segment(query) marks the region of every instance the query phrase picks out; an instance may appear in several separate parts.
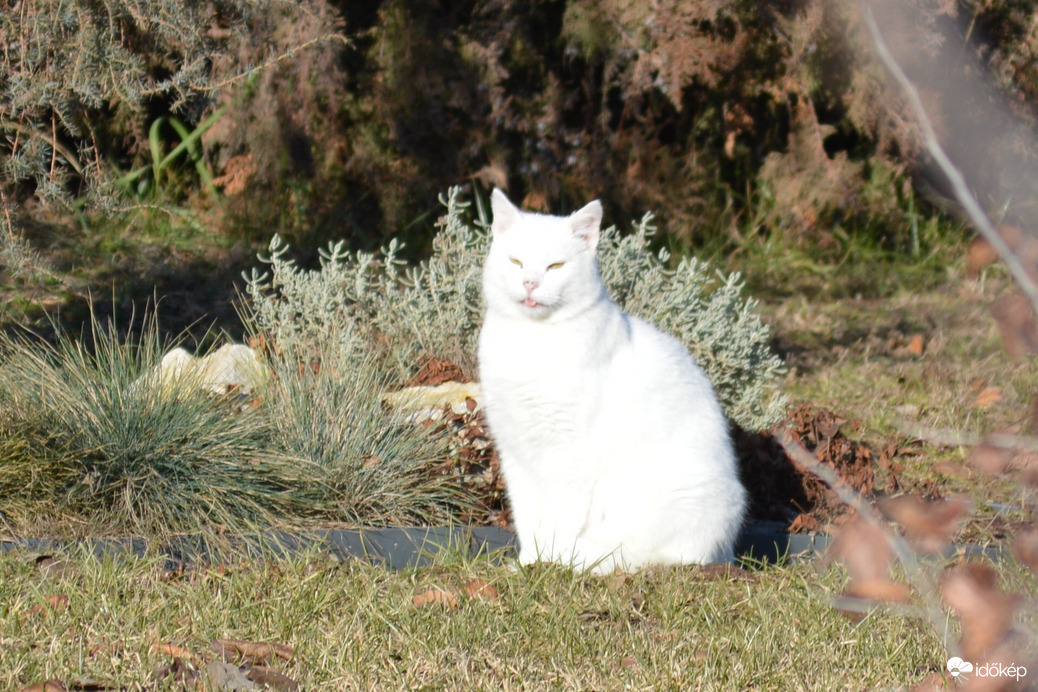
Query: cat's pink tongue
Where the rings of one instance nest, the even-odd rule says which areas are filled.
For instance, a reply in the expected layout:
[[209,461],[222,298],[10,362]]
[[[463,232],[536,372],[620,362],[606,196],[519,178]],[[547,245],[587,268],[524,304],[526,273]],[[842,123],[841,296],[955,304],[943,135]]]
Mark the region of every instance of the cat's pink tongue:
[[536,307],[539,305],[536,301],[531,298],[528,298],[523,301],[524,306],[525,305],[532,308]]

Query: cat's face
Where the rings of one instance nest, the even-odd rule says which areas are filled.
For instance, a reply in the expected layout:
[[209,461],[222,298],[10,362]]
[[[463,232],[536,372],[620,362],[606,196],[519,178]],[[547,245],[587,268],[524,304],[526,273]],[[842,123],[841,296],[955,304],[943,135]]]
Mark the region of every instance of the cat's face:
[[494,190],[491,200],[493,215],[493,239],[484,270],[484,292],[488,306],[515,316],[521,316],[536,320],[563,318],[582,309],[601,296],[603,289],[598,273],[595,255],[603,209],[597,200],[567,217],[561,217],[522,212],[514,206],[500,190]]

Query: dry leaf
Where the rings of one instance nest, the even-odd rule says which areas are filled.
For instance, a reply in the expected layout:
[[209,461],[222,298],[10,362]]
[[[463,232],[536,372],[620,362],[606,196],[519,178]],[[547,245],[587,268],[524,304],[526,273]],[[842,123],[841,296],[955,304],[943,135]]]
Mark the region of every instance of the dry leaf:
[[840,528],[829,550],[830,557],[842,561],[854,582],[865,582],[887,579],[890,562],[893,556],[893,551],[883,530],[868,520],[858,517]]
[[863,581],[857,580],[852,582],[845,591],[846,595],[867,600],[898,603],[909,603],[911,591],[908,586],[888,579],[872,579]]
[[283,673],[275,669],[263,666],[252,666],[247,669],[244,672],[246,678],[262,686],[271,688],[280,692],[294,692],[299,689],[299,684],[294,680]]
[[170,643],[156,643],[151,646],[151,651],[161,654],[169,656],[173,658],[180,658],[188,660],[194,658],[194,655],[190,652],[180,647]]
[[990,475],[1000,475],[1005,469],[1007,464],[1008,458],[1006,451],[997,447],[986,444],[980,444],[971,451],[969,461],[977,470]]
[[480,598],[495,601],[499,599],[499,595],[494,586],[482,579],[475,579],[465,585],[462,589],[466,596],[470,598]]
[[67,692],[68,688],[64,682],[58,679],[51,679],[42,683],[38,683],[24,688],[19,692]]
[[1026,356],[1038,353],[1038,323],[1036,323],[1034,311],[1028,299],[1022,293],[1016,292],[1001,297],[993,302],[990,309],[999,326],[1005,348],[1008,355],[1015,360],[1020,360]]
[[974,408],[983,409],[989,408],[1003,399],[1000,387],[990,386],[982,389],[976,396],[973,403]]
[[1033,571],[1038,573],[1038,529],[1032,525],[1031,527],[1018,533],[1014,541],[1013,548],[1014,554],[1020,562],[1026,565]]
[[187,689],[195,687],[200,675],[199,671],[179,657],[175,657],[171,664],[164,665],[153,672],[150,678],[153,682],[164,682],[171,678],[170,682],[177,683],[181,683],[183,687]]
[[63,610],[68,608],[69,598],[66,594],[51,594],[44,598],[45,603],[26,610],[26,615],[41,615],[49,611]]
[[999,259],[999,255],[992,245],[984,238],[978,236],[971,241],[967,251],[967,258],[966,273],[969,278],[974,279],[978,277],[981,270]]
[[71,568],[68,563],[61,559],[51,555],[40,555],[35,560],[35,564],[37,569],[42,577],[47,578],[59,579],[67,575]]
[[933,673],[917,683],[910,692],[942,692],[949,689],[948,680],[945,674],[941,673]]
[[617,571],[610,576],[609,584],[612,589],[617,590],[627,586],[633,583],[633,577],[628,573]]
[[790,533],[794,533],[817,532],[820,528],[819,523],[815,518],[805,513],[801,513],[792,521],[787,530]]
[[414,607],[425,607],[433,605],[440,605],[449,609],[457,608],[458,602],[455,593],[441,589],[437,587],[432,587],[412,597],[412,603]]
[[968,508],[967,502],[959,500],[940,500],[929,502],[914,495],[903,495],[893,498],[883,498],[878,503],[880,510],[890,519],[904,527],[907,537],[913,541],[920,550],[931,553],[940,552],[951,540],[958,531]]
[[211,649],[225,661],[240,660],[256,665],[262,665],[274,657],[278,658],[284,661],[291,661],[295,654],[294,649],[284,644],[265,642],[256,642],[222,639],[214,639],[210,645]]
[[907,347],[907,351],[912,355],[918,356],[924,353],[925,339],[922,334],[914,334],[909,340]]
[[942,582],[942,595],[945,602],[958,616],[962,622],[963,634],[961,644],[966,660],[977,660],[992,650],[1005,639],[1012,625],[1014,610],[1017,600],[1016,596],[1004,594],[997,586],[998,574],[991,566],[978,563],[967,563],[948,572]]

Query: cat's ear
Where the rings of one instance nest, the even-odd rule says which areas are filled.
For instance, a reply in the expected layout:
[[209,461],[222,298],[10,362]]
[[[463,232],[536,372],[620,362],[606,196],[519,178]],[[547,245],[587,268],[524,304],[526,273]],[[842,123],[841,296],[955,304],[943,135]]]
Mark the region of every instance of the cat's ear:
[[492,231],[494,235],[507,231],[511,227],[518,221],[520,212],[500,189],[495,188],[491,195],[491,207],[493,216],[492,225]]
[[572,214],[569,219],[574,235],[583,238],[587,243],[589,249],[595,249],[599,240],[600,228],[603,212],[601,203],[596,199]]

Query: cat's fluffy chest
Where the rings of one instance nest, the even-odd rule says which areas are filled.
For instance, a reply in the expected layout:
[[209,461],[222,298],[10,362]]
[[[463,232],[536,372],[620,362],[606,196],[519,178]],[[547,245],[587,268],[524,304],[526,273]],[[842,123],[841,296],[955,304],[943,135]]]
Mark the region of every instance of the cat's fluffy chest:
[[623,315],[610,304],[582,317],[561,323],[538,322],[488,313],[480,341],[481,378],[490,396],[491,424],[506,435],[513,430],[526,430],[527,445],[535,440],[548,445],[552,439],[584,434],[593,423],[611,372],[615,372],[617,352],[629,346],[624,341]]

